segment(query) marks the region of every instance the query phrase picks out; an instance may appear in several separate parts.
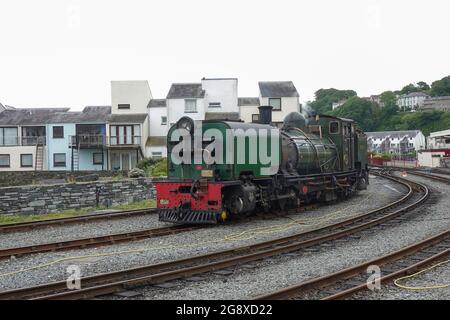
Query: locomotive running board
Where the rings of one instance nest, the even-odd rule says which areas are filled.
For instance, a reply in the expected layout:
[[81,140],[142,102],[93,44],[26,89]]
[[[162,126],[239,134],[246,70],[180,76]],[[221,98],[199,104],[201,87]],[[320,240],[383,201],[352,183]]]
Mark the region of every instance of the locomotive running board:
[[187,209],[179,209],[158,209],[159,221],[166,222],[184,224],[218,224],[220,214],[218,212],[210,211],[194,211]]

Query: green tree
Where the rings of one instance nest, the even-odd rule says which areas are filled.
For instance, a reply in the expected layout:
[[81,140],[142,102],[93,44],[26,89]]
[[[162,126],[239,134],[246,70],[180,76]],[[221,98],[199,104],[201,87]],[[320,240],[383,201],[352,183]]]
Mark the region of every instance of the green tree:
[[352,96],[343,105],[336,109],[330,114],[340,117],[349,118],[357,122],[362,129],[366,131],[370,131],[376,128],[377,122],[378,117],[379,119],[380,110],[379,106],[371,102],[356,96]]
[[408,94],[413,92],[417,92],[418,90],[418,89],[415,85],[411,83],[412,84],[409,84],[403,87],[400,92],[402,94]]
[[426,82],[422,81],[418,81],[420,82],[417,82],[417,88],[421,91],[426,92],[430,90],[430,87]]
[[380,96],[380,100],[384,107],[388,107],[392,108],[397,107],[397,99],[395,93],[391,91],[384,91]]
[[323,114],[331,112],[332,108],[332,103],[340,101],[344,99],[348,99],[349,97],[356,96],[356,92],[352,90],[340,90],[332,88],[327,89],[320,89],[315,92],[315,100],[308,105],[319,114]]
[[445,77],[440,80],[434,81],[431,86],[430,94],[433,96],[445,96],[450,95],[450,76],[446,76],[448,77]]

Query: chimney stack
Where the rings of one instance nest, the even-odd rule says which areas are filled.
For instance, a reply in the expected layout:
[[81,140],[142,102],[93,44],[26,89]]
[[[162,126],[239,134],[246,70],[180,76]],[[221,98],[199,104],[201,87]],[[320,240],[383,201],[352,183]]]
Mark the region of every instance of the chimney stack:
[[271,124],[272,122],[272,111],[273,107],[271,106],[260,106],[259,108],[258,106],[259,112],[259,123],[264,124]]

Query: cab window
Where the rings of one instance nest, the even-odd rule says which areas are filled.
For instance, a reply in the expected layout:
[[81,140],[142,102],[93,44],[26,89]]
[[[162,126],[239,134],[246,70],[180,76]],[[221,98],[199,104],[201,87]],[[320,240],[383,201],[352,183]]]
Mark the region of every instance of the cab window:
[[335,121],[331,121],[333,122],[330,122],[329,127],[329,133],[332,134],[338,134],[339,132],[339,122]]

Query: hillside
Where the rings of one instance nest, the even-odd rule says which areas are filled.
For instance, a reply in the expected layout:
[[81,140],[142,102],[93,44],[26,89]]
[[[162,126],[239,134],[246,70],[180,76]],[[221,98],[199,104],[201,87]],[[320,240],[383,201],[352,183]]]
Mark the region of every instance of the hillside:
[[[321,89],[316,92],[314,101],[307,104],[318,113],[325,114],[354,119],[365,131],[411,130],[416,129],[421,130],[425,135],[429,135],[430,132],[450,129],[450,110],[446,111],[431,111],[401,112],[396,104],[396,95],[417,91],[425,92],[433,96],[437,96],[450,95],[450,76],[437,81],[434,81],[430,87],[425,82],[421,81],[416,84],[410,84],[398,91],[387,91],[382,93],[380,99],[384,107],[381,108],[379,104],[357,96],[355,91],[351,90],[325,89]],[[345,103],[333,111],[331,105],[343,99],[348,99]]]

